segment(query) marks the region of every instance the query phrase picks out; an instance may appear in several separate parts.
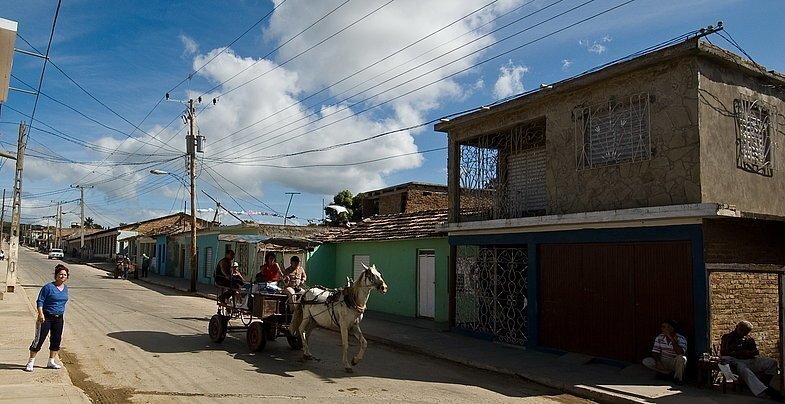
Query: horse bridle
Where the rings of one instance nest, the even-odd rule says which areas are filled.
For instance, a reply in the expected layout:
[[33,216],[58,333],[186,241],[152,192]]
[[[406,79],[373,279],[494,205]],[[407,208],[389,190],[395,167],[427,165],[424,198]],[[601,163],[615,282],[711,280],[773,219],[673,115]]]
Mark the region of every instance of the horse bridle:
[[382,287],[384,284],[383,276],[381,272],[381,271],[376,270],[379,274],[378,278],[377,280],[373,280],[369,279],[370,274],[371,272],[372,274],[370,266],[369,268],[364,270],[361,274],[361,278],[364,277],[370,281],[373,288],[374,287],[377,291],[381,292]]

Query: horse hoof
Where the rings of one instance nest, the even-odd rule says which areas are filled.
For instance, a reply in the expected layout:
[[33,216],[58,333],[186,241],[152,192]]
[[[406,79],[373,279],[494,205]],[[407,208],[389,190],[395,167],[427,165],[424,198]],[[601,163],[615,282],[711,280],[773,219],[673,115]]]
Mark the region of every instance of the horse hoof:
[[311,355],[303,355],[303,359],[307,361],[309,360],[313,360],[315,358]]
[[351,367],[347,367],[346,369],[345,367],[345,371],[348,373],[354,373],[353,369]]
[[352,359],[351,363],[354,367],[355,366],[359,363],[359,360],[356,359]]

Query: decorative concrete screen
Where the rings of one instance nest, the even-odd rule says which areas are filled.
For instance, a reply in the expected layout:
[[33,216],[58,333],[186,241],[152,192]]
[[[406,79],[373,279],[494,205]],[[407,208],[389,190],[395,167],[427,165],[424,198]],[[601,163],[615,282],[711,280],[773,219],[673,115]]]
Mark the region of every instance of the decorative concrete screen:
[[528,259],[526,245],[515,248],[464,245],[458,247],[456,267],[455,317],[456,327],[470,332],[490,336],[495,340],[516,345],[525,345],[527,341],[528,275]]
[[774,122],[770,116],[778,116],[775,108],[758,100],[744,99],[734,99],[734,110],[737,132],[736,142],[737,146],[737,167],[741,169],[766,176],[773,176],[772,150],[773,144],[771,140],[772,126]]

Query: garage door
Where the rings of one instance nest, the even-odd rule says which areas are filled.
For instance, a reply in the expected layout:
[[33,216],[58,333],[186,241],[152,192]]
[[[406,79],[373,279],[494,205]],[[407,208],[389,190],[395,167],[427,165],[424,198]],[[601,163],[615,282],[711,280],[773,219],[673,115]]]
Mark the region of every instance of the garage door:
[[648,355],[653,339],[659,331],[659,325],[665,319],[675,319],[680,323],[682,332],[692,343],[693,317],[692,292],[692,262],[689,242],[665,242],[661,243],[617,244],[540,245],[540,292],[539,297],[540,317],[540,342],[542,346],[608,358],[630,361],[637,361]]

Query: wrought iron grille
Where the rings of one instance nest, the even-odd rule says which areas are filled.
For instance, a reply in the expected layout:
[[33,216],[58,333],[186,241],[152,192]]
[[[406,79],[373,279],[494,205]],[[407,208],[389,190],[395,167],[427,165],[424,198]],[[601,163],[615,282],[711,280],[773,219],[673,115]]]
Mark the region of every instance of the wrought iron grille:
[[240,267],[240,271],[243,275],[247,276],[256,272],[249,269],[249,245],[246,243],[237,243],[236,250],[235,261],[237,261]]
[[494,340],[517,345],[525,345],[527,341],[528,273],[528,260],[526,247],[510,248],[475,246],[458,246],[456,273],[456,297],[455,301],[456,327],[474,332],[493,336]]
[[581,106],[573,110],[577,165],[578,170],[618,164],[623,163],[647,160],[651,158],[651,146],[649,106],[649,96],[646,92],[631,96],[625,102],[610,101],[586,107]]
[[480,136],[460,145],[460,176],[461,194],[460,201],[461,221],[515,218],[543,214],[546,208],[545,160],[545,120],[539,120],[532,123],[523,124],[504,132]]
[[759,100],[741,99],[734,99],[734,110],[737,132],[736,142],[737,148],[737,167],[741,169],[766,176],[773,176],[772,148],[771,133],[774,122],[771,118],[772,112],[776,116],[776,111],[771,105],[763,105]]

